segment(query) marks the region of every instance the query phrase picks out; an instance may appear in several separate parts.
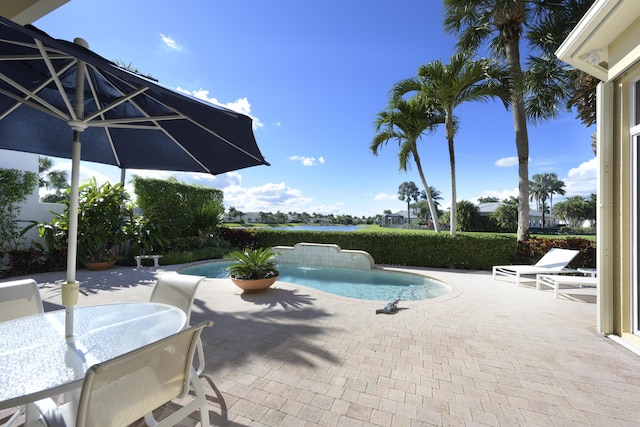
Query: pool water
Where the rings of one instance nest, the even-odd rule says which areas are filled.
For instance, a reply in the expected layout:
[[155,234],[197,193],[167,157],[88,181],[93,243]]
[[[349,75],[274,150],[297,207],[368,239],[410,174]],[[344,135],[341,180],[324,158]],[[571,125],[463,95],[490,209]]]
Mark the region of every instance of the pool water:
[[[441,282],[419,275],[407,273],[377,270],[371,271],[352,270],[290,264],[279,264],[278,268],[280,272],[279,281],[288,282],[314,288],[329,293],[353,298],[378,301],[391,301],[397,299],[408,301],[430,299],[449,293],[449,288]],[[227,278],[229,274],[227,268],[233,262],[211,262],[181,269],[178,273],[205,276],[209,278]]]

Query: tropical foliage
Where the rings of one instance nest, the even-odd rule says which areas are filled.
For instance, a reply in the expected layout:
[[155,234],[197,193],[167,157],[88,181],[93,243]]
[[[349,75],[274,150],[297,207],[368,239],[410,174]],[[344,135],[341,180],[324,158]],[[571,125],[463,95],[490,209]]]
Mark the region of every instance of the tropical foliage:
[[545,215],[548,211],[546,204],[546,200],[549,199],[552,207],[552,198],[553,194],[565,195],[564,181],[558,179],[557,173],[545,173],[543,174],[534,174],[530,183],[530,196],[531,200],[535,200],[537,204],[537,208],[542,214],[542,228],[545,228]]
[[[397,140],[400,149],[398,155],[400,170],[406,171],[409,165],[410,157],[414,160],[424,188],[429,188],[425,176],[420,159],[417,142],[425,132],[432,132],[437,125],[444,122],[444,116],[438,111],[434,111],[417,97],[407,100],[400,98],[393,97],[386,110],[378,114],[375,124],[377,133],[370,145],[370,151],[376,156],[381,148],[391,140]],[[440,229],[437,212],[429,193],[427,193],[428,201],[435,231],[439,233]]]
[[478,229],[478,221],[480,216],[479,212],[479,208],[471,202],[466,200],[462,200],[457,203],[457,210],[459,214],[459,220],[457,224],[458,230],[463,231],[474,231]]
[[245,249],[241,251],[233,251],[228,256],[236,261],[227,268],[232,277],[236,279],[253,280],[263,279],[278,276],[279,274],[275,260],[278,254],[270,247],[264,247],[255,249]]
[[[125,239],[124,229],[127,222],[126,209],[126,203],[129,197],[122,183],[113,184],[106,182],[99,186],[94,177],[86,183],[81,185],[79,189],[78,214],[78,258],[84,262],[92,262],[115,261]],[[64,212],[57,216],[59,228],[68,232],[68,224],[70,202],[66,199]]]
[[54,193],[47,194],[42,198],[42,202],[57,203],[62,201],[68,194],[65,190],[70,187],[68,181],[68,175],[66,171],[52,169],[53,163],[49,157],[39,156],[39,187],[49,190],[54,190]]
[[21,235],[20,230],[17,225],[18,216],[21,210],[20,204],[24,202],[38,184],[38,178],[37,174],[30,172],[20,171],[16,169],[0,169],[0,253],[9,250],[16,249],[21,241]]
[[581,227],[585,221],[589,221],[592,227],[596,225],[596,211],[597,207],[595,194],[592,194],[587,198],[580,196],[572,196],[563,201],[556,204],[552,210],[553,214],[558,218],[566,222],[569,227]]
[[409,225],[411,223],[410,219],[411,209],[411,201],[417,202],[420,196],[420,192],[418,188],[413,181],[408,181],[410,182],[405,182],[400,185],[398,191],[398,199],[407,203],[407,211]]
[[[510,75],[511,103],[519,168],[518,241],[527,240],[529,229],[529,174],[528,169],[529,149],[527,118],[536,122],[556,117],[563,100],[567,101],[576,85],[577,76],[555,58],[554,51],[594,0],[533,1],[529,0],[445,0],[445,31],[458,35],[458,48],[463,52],[478,52],[488,47],[494,58],[506,62]],[[524,70],[521,61],[521,44],[525,40],[530,54]]]
[[503,200],[503,204],[496,209],[490,216],[490,219],[496,223],[500,231],[509,232],[515,232],[518,227],[518,210],[519,200],[513,196],[508,199]]
[[414,93],[419,101],[424,104],[427,111],[436,111],[444,117],[445,136],[447,141],[449,154],[452,208],[450,214],[450,233],[455,236],[456,228],[456,179],[454,138],[458,128],[459,122],[454,115],[454,110],[463,103],[475,101],[485,102],[494,97],[502,99],[506,107],[509,101],[509,94],[506,71],[495,63],[485,59],[479,60],[473,60],[469,54],[458,53],[451,58],[448,64],[435,60],[419,68],[417,77],[403,80],[395,84],[392,90],[393,97],[397,101],[407,94]]

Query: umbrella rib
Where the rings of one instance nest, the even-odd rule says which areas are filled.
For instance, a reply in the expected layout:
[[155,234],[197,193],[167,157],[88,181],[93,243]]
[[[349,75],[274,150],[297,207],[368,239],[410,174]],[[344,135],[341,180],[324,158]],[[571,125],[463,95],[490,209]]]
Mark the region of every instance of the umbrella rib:
[[[168,116],[148,116],[133,118],[107,119],[89,122],[86,124],[91,127],[102,127],[111,126],[127,128],[150,129],[156,129],[160,126],[142,125],[135,125],[135,123],[140,123],[152,121],[152,122],[161,121],[167,121],[184,119],[184,116],[175,116],[172,115]],[[121,125],[123,126],[116,126]]]
[[[180,116],[194,125],[201,128],[206,132],[216,137],[222,141],[259,162],[264,161],[251,153],[242,148],[223,137],[216,132],[203,125],[171,107],[151,96],[148,96],[152,99]],[[200,163],[197,159],[174,138],[166,130],[159,126],[160,129],[170,138],[197,162]],[[139,108],[132,99],[131,102]],[[155,121],[155,118],[149,118],[149,120]],[[225,111],[219,110],[225,113]],[[209,169],[205,167],[205,169]]]
[[[121,90],[112,85],[112,87],[123,95],[122,102],[127,100],[140,111],[144,118],[136,118],[121,120],[116,120],[114,124],[118,123],[122,124],[121,128],[144,128],[157,129],[164,133],[169,138],[186,154],[190,157],[205,170],[210,173],[212,171],[207,167],[163,128],[156,123],[159,119],[161,120],[189,119],[181,113],[154,98],[148,95],[147,96],[162,105],[170,111],[174,112],[175,116],[162,116],[155,118],[148,116],[144,110],[134,101],[133,97],[139,93],[146,91],[148,87],[144,86],[137,89],[129,82],[116,76],[113,76],[124,84],[135,90],[126,97]],[[155,127],[126,125],[126,123],[132,123],[136,121],[151,121],[157,124]],[[94,126],[98,126],[109,121],[104,120],[100,122],[87,123],[87,125]],[[92,67],[96,73],[101,75],[108,81],[103,74],[102,71]],[[113,142],[108,132],[109,140],[113,148]],[[96,117],[98,113],[91,116]],[[102,109],[99,113],[104,112]]]
[[[34,40],[39,51],[41,52],[43,61],[44,61],[63,100],[73,120],[78,120],[74,109],[67,95],[65,90],[60,81],[54,66],[53,65],[43,44],[40,40],[34,38]],[[73,62],[77,62],[77,60]]]
[[[111,151],[119,168],[121,166],[121,162],[118,154],[115,148],[115,144],[114,143],[109,129],[105,129],[105,133],[108,140]],[[92,96],[94,102],[97,108],[101,107],[100,106],[97,93],[92,79],[88,79],[89,86]],[[97,72],[96,68],[91,65],[91,69]],[[104,120],[104,117],[101,113],[101,116]]]
[[[66,121],[70,120],[70,117],[63,112],[59,110],[27,90],[26,94],[44,104],[46,106],[39,105],[39,104],[19,96],[0,88],[0,93],[17,101],[21,104],[26,105],[57,118]],[[17,105],[2,113],[4,114],[0,115],[0,120],[4,119],[9,114],[19,106]],[[0,74],[0,78],[2,78],[3,74]]]
[[90,115],[82,119],[86,123],[98,116],[102,116],[105,113],[111,110],[121,104],[128,101],[139,94],[145,92],[149,87],[142,87],[130,93],[119,98],[101,109]]
[[[66,114],[38,96],[37,94],[49,84],[53,80],[52,78],[45,80],[32,91],[29,90],[19,85],[14,81],[3,74],[0,73],[0,79],[1,79],[15,88],[21,91],[26,97],[12,96],[11,94],[3,92],[3,94],[11,97],[19,102],[10,107],[0,116],[0,120],[4,119],[7,116],[14,111],[23,103],[58,118],[66,121],[70,120],[70,116]],[[67,71],[73,64],[72,60],[59,70],[60,73]],[[30,98],[32,98],[49,109],[43,108],[27,101]],[[37,59],[42,59],[39,55]]]
[[215,136],[223,141],[229,145],[233,147],[254,159],[260,162],[264,161],[256,156],[228,140],[212,130],[204,126],[199,123],[194,121],[187,117],[185,117],[195,125],[201,128],[205,131]]
[[[24,61],[41,60],[43,55],[38,54],[22,54],[18,55],[0,55],[0,61]],[[49,57],[53,59],[73,59],[69,55],[59,54],[50,54]]]

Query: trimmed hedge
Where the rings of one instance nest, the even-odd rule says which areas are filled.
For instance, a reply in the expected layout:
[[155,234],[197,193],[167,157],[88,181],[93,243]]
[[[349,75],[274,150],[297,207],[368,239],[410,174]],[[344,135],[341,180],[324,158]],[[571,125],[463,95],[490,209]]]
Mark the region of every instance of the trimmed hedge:
[[517,242],[516,238],[501,236],[484,236],[439,234],[409,233],[370,233],[290,231],[267,230],[257,229],[255,233],[257,246],[294,246],[297,242],[335,244],[344,249],[363,250],[369,253],[377,264],[400,265],[423,267],[449,268],[483,270],[490,269],[494,265],[516,262]]
[[579,238],[545,239],[534,239],[518,243],[516,237],[500,235],[487,235],[459,234],[453,237],[449,234],[399,233],[357,233],[321,231],[286,231],[257,229],[251,232],[255,237],[255,247],[278,246],[293,246],[300,242],[313,243],[336,244],[343,249],[364,250],[372,256],[376,264],[399,265],[422,267],[482,270],[491,270],[494,265],[517,264],[534,264],[552,247],[579,249],[581,252],[568,267],[574,268],[581,267],[595,267],[595,242]]

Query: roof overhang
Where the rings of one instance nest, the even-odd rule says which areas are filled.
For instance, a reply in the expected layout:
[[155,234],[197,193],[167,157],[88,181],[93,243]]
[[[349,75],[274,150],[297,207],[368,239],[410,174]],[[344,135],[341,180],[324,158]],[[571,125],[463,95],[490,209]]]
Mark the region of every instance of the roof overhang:
[[[614,78],[624,71],[628,62],[617,59],[615,64],[610,64],[610,46],[640,15],[640,0],[596,0],[592,6],[568,36],[556,52],[556,56],[563,61],[603,81],[608,81]],[[615,66],[621,63],[621,67]]]
[[21,25],[25,25],[30,24],[66,3],[70,0],[21,0],[19,1],[4,1],[0,2],[0,15]]

